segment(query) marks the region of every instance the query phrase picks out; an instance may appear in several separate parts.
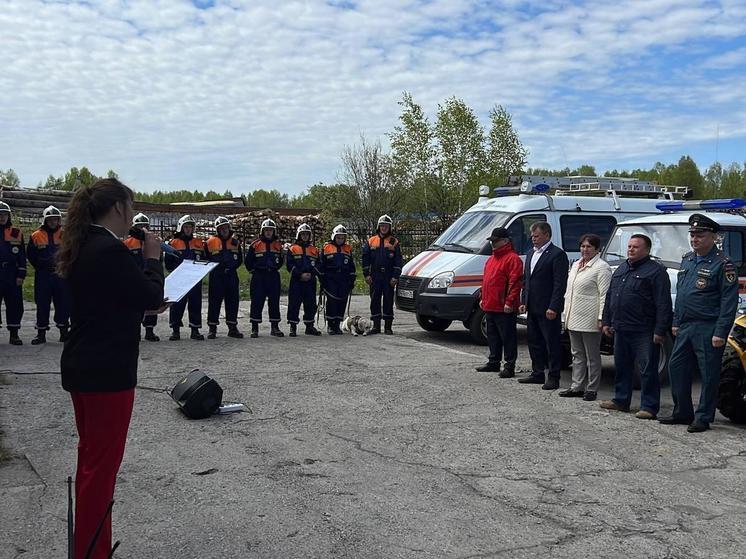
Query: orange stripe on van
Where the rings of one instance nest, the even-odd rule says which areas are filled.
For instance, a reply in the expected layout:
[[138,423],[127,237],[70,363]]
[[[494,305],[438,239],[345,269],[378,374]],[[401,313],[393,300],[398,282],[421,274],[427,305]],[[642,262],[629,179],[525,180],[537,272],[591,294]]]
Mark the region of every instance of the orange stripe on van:
[[410,273],[413,276],[417,276],[418,272],[427,264],[436,258],[440,253],[439,251],[433,251],[432,253],[424,257],[417,263],[415,267]]

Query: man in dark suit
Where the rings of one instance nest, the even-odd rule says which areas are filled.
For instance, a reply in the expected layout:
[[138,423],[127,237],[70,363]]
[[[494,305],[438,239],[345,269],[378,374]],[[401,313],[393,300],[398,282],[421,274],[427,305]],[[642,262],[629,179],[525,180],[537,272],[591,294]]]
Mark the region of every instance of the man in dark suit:
[[[529,351],[532,363],[532,373],[528,376],[518,381],[527,384],[542,384],[543,390],[553,390],[559,387],[562,351],[561,340],[561,317],[564,307],[564,297],[567,281],[569,264],[566,252],[551,243],[552,230],[548,222],[536,222],[531,227],[531,238],[534,250],[526,256],[524,268],[524,286],[521,298],[520,313],[527,312],[527,331]],[[545,369],[550,371],[545,383]]]

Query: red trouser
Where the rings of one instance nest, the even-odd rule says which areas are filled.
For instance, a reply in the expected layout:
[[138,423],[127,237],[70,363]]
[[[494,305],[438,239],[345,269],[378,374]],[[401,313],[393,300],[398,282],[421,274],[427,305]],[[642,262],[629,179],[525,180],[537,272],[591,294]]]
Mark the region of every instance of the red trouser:
[[[76,497],[74,542],[76,559],[84,559],[91,542],[113,496],[118,471],[123,457],[128,429],[134,401],[134,388],[125,391],[92,393],[76,392],[71,393],[79,437],[77,466],[75,483]],[[111,515],[103,526],[90,559],[107,559],[112,546]]]

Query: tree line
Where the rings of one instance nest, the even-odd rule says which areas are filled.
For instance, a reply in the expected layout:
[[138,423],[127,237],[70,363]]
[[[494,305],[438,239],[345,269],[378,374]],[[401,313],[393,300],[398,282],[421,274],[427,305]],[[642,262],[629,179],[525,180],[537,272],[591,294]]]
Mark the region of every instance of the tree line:
[[[489,112],[489,123],[486,130],[473,111],[462,99],[451,97],[439,104],[433,118],[428,117],[410,93],[404,92],[398,103],[401,109],[396,126],[387,135],[390,147],[385,151],[380,141],[371,141],[361,135],[360,141],[342,149],[337,182],[331,184],[315,183],[303,192],[292,196],[275,189],[257,189],[241,195],[247,207],[269,207],[318,208],[333,217],[349,221],[370,229],[378,215],[386,212],[396,218],[450,221],[477,201],[479,185],[502,186],[509,175],[525,174],[555,176],[580,175],[598,175],[596,168],[588,163],[577,168],[551,169],[528,167],[528,155],[513,125],[511,115],[503,106],[495,105]],[[746,190],[746,164],[732,163],[726,166],[716,161],[702,172],[690,156],[684,155],[674,164],[655,163],[650,169],[604,170],[603,176],[633,177],[666,185],[686,186],[693,190],[695,198],[704,199],[745,196]],[[136,200],[155,203],[194,202],[234,198],[232,191],[158,190],[151,192],[136,192]],[[84,166],[72,168],[60,176],[50,175],[36,186],[40,189],[70,191],[94,183],[99,177]],[[0,170],[0,185],[18,186],[21,182],[13,169]],[[115,170],[109,170],[105,176],[117,177]]]

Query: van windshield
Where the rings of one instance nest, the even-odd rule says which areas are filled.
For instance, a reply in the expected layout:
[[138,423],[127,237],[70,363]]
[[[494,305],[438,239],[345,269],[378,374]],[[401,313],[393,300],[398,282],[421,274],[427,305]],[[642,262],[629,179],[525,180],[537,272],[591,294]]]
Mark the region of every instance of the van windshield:
[[664,263],[667,267],[678,268],[684,254],[691,251],[687,224],[669,224],[641,224],[619,225],[614,232],[609,240],[603,257],[609,263],[613,265],[627,259],[627,245],[632,235],[639,233],[647,235],[652,241],[651,255]]
[[512,214],[503,212],[476,211],[466,213],[451,225],[433,244],[430,248],[440,248],[447,251],[479,253],[487,242],[493,228],[503,226]]

